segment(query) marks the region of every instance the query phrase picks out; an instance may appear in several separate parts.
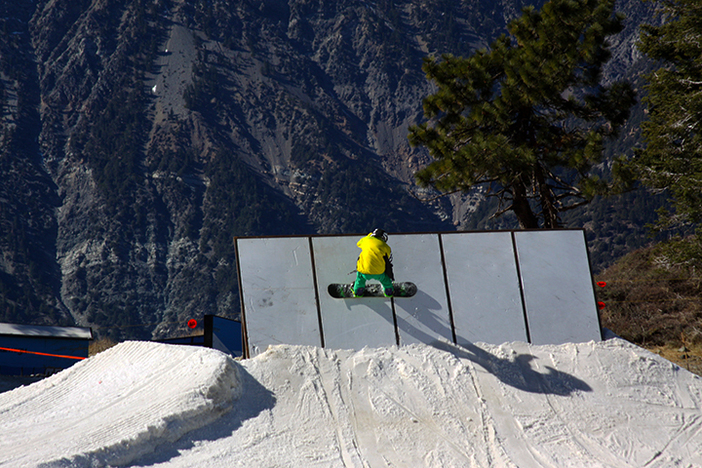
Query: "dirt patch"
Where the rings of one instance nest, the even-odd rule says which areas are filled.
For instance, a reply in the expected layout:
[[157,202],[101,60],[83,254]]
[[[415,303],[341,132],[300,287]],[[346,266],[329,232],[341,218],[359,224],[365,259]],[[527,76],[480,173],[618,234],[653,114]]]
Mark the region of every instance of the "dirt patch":
[[650,351],[655,353],[685,369],[702,377],[702,346],[696,346],[689,348],[685,346],[677,347],[667,345],[665,346],[657,346],[646,348]]

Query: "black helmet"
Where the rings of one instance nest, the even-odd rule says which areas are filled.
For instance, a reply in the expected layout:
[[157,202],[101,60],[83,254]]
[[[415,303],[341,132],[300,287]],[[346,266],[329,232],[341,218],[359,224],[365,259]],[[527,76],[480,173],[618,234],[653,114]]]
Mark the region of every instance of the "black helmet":
[[383,230],[378,228],[375,228],[371,234],[372,237],[380,238],[381,239],[385,242],[387,242],[388,238],[388,237],[387,233]]

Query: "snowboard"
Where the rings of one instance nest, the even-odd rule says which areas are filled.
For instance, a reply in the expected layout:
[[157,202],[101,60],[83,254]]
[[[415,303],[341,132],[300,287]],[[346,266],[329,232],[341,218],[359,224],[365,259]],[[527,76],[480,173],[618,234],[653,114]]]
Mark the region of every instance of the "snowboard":
[[[332,297],[341,299],[356,298],[353,293],[353,284],[339,284],[333,283],[328,286],[328,292]],[[417,288],[415,284],[410,282],[393,282],[393,297],[411,297],[415,295],[417,291]],[[367,284],[364,293],[362,297],[385,297],[383,290],[382,285],[378,284]]]

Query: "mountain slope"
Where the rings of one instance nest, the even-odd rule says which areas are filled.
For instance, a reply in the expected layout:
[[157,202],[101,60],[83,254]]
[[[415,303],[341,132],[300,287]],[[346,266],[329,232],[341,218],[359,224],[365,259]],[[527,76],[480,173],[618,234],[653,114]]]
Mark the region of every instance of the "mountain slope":
[[[421,99],[432,90],[421,72],[422,56],[447,52],[464,55],[487,45],[528,2],[519,0],[453,2],[446,0],[365,1],[264,0],[212,1],[23,0],[2,7],[2,25],[9,33],[2,36],[2,172],[7,175],[0,216],[3,228],[0,286],[0,320],[41,323],[72,322],[94,326],[101,335],[145,338],[183,333],[186,319],[210,313],[233,317],[239,312],[232,238],[236,236],[317,233],[363,233],[379,225],[390,232],[462,229],[484,222],[480,193],[422,202],[409,193],[415,171],[429,160],[424,149],[408,147],[406,128],[422,119]],[[620,47],[629,50],[636,28],[631,29]],[[614,71],[630,69],[631,52]]]

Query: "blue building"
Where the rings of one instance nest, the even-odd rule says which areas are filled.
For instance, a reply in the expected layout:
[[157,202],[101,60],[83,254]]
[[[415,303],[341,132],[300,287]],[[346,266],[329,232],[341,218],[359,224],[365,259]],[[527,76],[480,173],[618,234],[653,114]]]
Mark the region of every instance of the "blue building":
[[237,320],[233,320],[213,315],[204,315],[204,334],[160,339],[155,341],[168,344],[178,344],[209,347],[223,352],[229,354],[234,357],[239,357],[243,356],[243,344],[242,327],[241,322]]
[[47,375],[69,367],[75,363],[88,357],[89,343],[92,338],[92,332],[91,328],[24,325],[0,323],[0,374],[7,375],[33,375],[40,374]]

